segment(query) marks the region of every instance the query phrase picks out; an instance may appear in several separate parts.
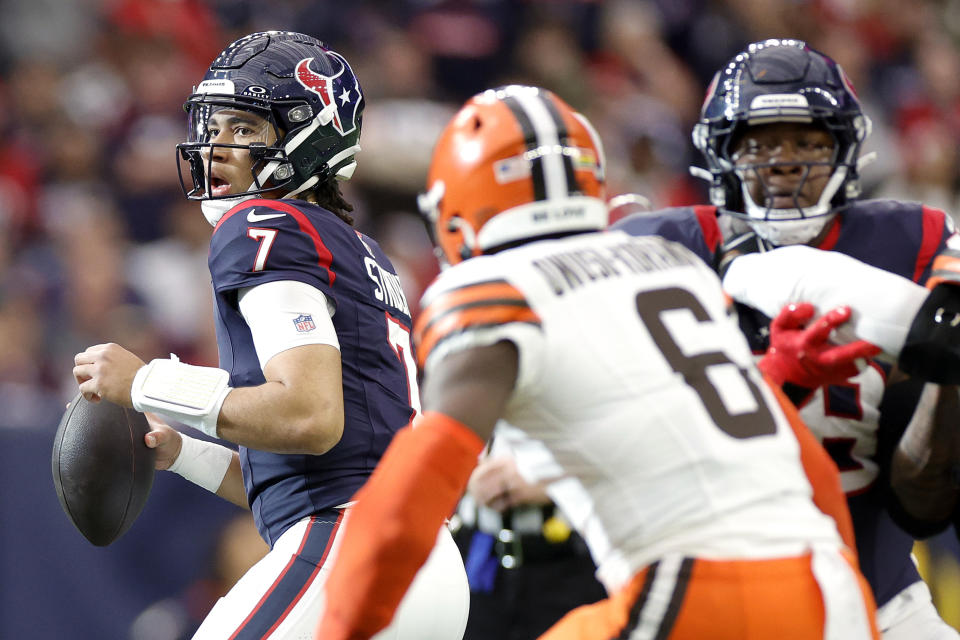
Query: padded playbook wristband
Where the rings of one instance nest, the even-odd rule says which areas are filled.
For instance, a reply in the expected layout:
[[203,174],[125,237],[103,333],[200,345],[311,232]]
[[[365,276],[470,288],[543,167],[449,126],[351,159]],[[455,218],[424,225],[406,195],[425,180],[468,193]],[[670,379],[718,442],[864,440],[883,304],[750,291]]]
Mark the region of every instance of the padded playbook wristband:
[[953,385],[960,384],[960,283],[942,282],[934,286],[912,322],[897,364],[906,373],[924,381]]
[[131,388],[131,397],[135,409],[140,412],[153,411],[192,427],[210,436],[217,437],[217,419],[226,396],[232,389],[229,385],[229,374],[223,369],[190,365],[181,362],[173,353],[170,359],[154,359],[137,372]]

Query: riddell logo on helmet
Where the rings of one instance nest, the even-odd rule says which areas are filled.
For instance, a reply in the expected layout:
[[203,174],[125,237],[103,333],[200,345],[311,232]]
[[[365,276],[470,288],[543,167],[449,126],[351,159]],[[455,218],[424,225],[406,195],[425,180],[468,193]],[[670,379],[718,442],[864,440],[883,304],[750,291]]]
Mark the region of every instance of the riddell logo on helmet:
[[[337,54],[330,52],[329,58],[337,62],[339,69],[334,75],[329,76],[318,73],[311,68],[314,58],[307,58],[300,61],[295,68],[295,76],[298,82],[307,89],[319,96],[325,108],[333,109],[333,116],[331,122],[336,130],[342,135],[352,132],[356,128],[355,119],[356,110],[360,100],[359,86],[350,87],[346,86],[346,82],[342,82],[342,92],[338,95],[334,95],[335,87],[335,80],[341,76],[348,67],[344,59]],[[349,76],[343,80],[350,81]]]

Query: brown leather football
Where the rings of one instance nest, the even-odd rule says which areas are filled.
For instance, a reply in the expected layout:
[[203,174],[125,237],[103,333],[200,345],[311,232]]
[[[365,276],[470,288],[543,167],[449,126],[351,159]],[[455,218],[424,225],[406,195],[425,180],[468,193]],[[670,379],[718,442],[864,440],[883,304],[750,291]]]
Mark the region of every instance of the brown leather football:
[[92,404],[78,394],[70,403],[62,417],[55,438],[52,455],[52,470],[54,483],[62,508],[76,528],[93,544],[99,546],[109,545],[125,533],[139,515],[147,500],[153,483],[155,452],[144,444],[144,435],[150,430],[144,414],[104,401]]

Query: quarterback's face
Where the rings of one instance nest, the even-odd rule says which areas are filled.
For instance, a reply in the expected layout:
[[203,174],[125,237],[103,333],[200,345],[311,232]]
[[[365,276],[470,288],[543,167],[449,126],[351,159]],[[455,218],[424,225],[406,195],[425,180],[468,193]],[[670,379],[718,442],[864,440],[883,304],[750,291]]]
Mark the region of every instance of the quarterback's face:
[[213,143],[212,150],[204,150],[202,154],[205,167],[210,167],[210,196],[224,196],[246,192],[254,182],[253,166],[254,162],[247,148],[232,148],[217,145],[248,145],[255,143],[273,144],[277,139],[274,129],[266,119],[252,112],[234,109],[221,109],[211,115],[207,123],[208,142]]
[[753,201],[759,206],[776,209],[787,209],[812,206],[816,204],[833,171],[832,161],[834,156],[835,142],[831,134],[818,125],[806,123],[779,122],[749,127],[733,144],[732,158]]

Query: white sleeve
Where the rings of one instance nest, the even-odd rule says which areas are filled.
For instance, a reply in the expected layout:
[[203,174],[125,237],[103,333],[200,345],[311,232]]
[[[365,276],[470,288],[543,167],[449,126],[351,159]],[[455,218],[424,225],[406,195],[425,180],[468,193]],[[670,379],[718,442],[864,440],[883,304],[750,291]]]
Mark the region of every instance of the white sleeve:
[[[469,349],[490,346],[502,341],[510,341],[517,347],[519,360],[515,392],[520,392],[536,384],[541,375],[541,369],[544,359],[545,339],[542,327],[524,322],[506,322],[489,325],[482,323],[469,323],[454,330],[444,331],[445,337],[434,345],[427,354],[422,351],[423,345],[418,345],[418,358],[424,358],[422,370],[425,377],[430,377],[437,364],[449,355]],[[470,286],[479,285],[498,279],[510,280],[504,274],[502,261],[489,259],[495,256],[482,256],[456,265],[444,271],[427,289],[421,299],[421,314],[426,314],[428,310],[450,293]],[[518,294],[526,298],[527,294],[518,288]]]
[[334,311],[330,302],[319,289],[301,282],[289,280],[271,282],[240,290],[239,305],[240,311],[250,328],[261,368],[276,354],[294,347],[309,344],[327,344],[339,348],[339,343],[331,317]]
[[488,327],[473,328],[463,331],[445,340],[432,350],[428,356],[424,368],[424,376],[430,376],[437,364],[449,355],[468,349],[490,346],[502,341],[513,342],[518,352],[518,365],[517,378],[514,388],[515,392],[520,392],[533,385],[539,380],[544,358],[544,338],[542,329],[525,324],[515,322]]
[[820,314],[840,305],[850,306],[853,312],[851,321],[836,331],[841,343],[861,338],[876,345],[892,356],[898,357],[913,320],[929,293],[926,289],[903,277],[866,264],[844,254],[798,245],[779,248],[763,253],[748,254],[735,259],[724,277],[724,289],[735,300],[759,310],[772,318],[787,304],[805,302],[813,304]]

